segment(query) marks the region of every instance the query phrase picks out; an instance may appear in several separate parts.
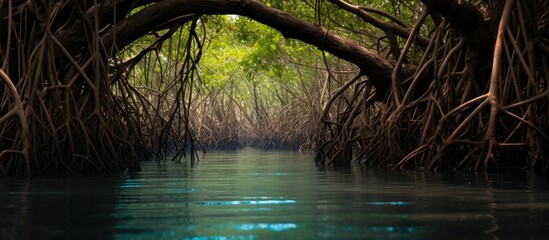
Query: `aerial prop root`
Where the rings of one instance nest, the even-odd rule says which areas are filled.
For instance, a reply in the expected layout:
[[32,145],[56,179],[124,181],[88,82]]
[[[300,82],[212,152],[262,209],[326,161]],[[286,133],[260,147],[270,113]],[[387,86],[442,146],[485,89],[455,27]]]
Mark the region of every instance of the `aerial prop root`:
[[[30,141],[30,137],[28,123],[24,107],[19,94],[15,86],[12,81],[6,73],[0,68],[0,77],[6,86],[14,102],[14,105],[10,111],[5,115],[0,118],[0,123],[4,122],[9,118],[15,115],[19,121],[19,128],[22,144],[19,148],[16,140],[13,144],[13,149],[8,149],[0,151],[0,161],[5,154],[14,153],[23,155],[24,168],[25,176],[30,177],[31,168],[30,163],[29,155]],[[22,150],[12,150],[18,148]],[[4,165],[0,163],[0,168]]]

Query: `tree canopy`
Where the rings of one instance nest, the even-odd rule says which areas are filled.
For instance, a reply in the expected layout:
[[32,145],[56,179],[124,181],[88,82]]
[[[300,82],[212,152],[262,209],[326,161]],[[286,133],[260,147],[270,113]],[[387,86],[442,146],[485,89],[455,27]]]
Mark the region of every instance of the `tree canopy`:
[[[13,175],[76,172],[114,172],[139,170],[138,160],[148,155],[171,156],[177,160],[186,155],[196,158],[197,136],[208,135],[213,139],[223,138],[213,132],[232,132],[227,115],[233,113],[235,119],[248,119],[250,126],[278,122],[277,129],[300,126],[290,123],[301,121],[313,126],[300,136],[317,154],[316,161],[320,164],[340,166],[355,162],[388,167],[413,167],[429,170],[460,169],[481,171],[522,168],[549,171],[549,164],[546,147],[549,139],[549,92],[548,87],[549,25],[548,0],[469,1],[465,0],[380,1],[310,0],[297,1],[217,0],[53,0],[39,1],[5,0],[0,2],[1,107],[0,112],[0,172]],[[303,75],[300,69],[284,70],[291,60],[277,61],[306,47],[289,42],[289,53],[279,46],[283,38],[296,40],[318,49],[319,53],[300,53],[320,61],[299,60],[304,67],[323,68],[322,72],[310,71]],[[237,40],[258,44],[251,54],[222,46],[215,46],[214,38],[222,38],[235,31]],[[222,85],[223,79],[216,67],[222,65],[242,72],[240,81],[250,81],[247,85]],[[240,88],[249,88],[255,120],[232,93]],[[270,96],[280,102],[280,109],[302,109],[298,112],[269,112],[258,96]],[[299,79],[270,86],[257,84],[259,72],[265,72],[264,77]],[[237,62],[212,64],[207,51],[230,55]],[[200,64],[204,56],[208,67],[203,69]],[[214,131],[212,121],[223,127]],[[343,59],[354,66],[350,66],[334,59]],[[307,121],[298,120],[297,116],[307,116]],[[302,81],[309,75],[316,81]],[[230,15],[224,19],[211,16]]]

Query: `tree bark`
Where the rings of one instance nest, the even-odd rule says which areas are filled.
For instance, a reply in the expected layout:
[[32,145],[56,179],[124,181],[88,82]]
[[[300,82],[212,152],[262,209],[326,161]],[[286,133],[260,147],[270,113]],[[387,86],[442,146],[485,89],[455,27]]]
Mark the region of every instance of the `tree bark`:
[[[384,22],[368,13],[367,11],[363,10],[360,6],[354,5],[342,0],[328,0],[331,2],[341,8],[356,15],[366,22],[369,23],[385,32],[391,32],[401,37],[406,38],[410,36],[412,28],[405,28],[393,23]],[[429,43],[429,39],[421,36],[417,36],[417,41],[420,46],[426,47]]]
[[[104,44],[108,46],[113,43],[116,49],[122,49],[127,45],[160,26],[168,29],[171,25],[165,23],[181,24],[181,21],[190,21],[193,14],[233,14],[248,17],[278,30],[287,38],[293,38],[315,46],[334,55],[357,65],[365,75],[369,76],[372,83],[376,88],[379,96],[384,96],[390,84],[391,75],[394,63],[380,56],[357,43],[333,34],[329,30],[314,23],[302,20],[282,11],[267,6],[255,0],[164,0],[147,7],[113,26],[102,34]],[[59,33],[57,37],[67,48],[71,49],[75,46],[85,46],[84,42],[79,42],[77,36],[82,36],[76,31]],[[401,72],[400,79],[406,79],[413,74],[415,67],[410,65],[405,65]]]
[[[248,17],[278,30],[287,38],[293,38],[315,46],[334,55],[357,65],[365,75],[369,76],[370,80],[377,90],[378,96],[383,97],[386,93],[390,85],[391,74],[395,63],[354,42],[332,33],[327,29],[316,24],[295,17],[285,12],[267,6],[255,0],[140,0],[136,1],[126,0],[105,0],[90,8],[85,13],[91,23],[96,15],[100,21],[100,28],[104,29],[101,34],[105,46],[114,46],[112,55],[129,44],[151,31],[165,29],[192,20],[194,15],[207,14],[234,14]],[[421,1],[437,12],[463,32],[474,32],[483,22],[484,18],[479,9],[468,3],[462,3],[455,0],[423,0]],[[75,55],[86,46],[84,24],[79,20],[74,23],[56,31],[55,35],[67,50]],[[346,4],[342,1],[331,1],[347,11],[353,12],[382,30],[387,30],[404,37],[409,35],[409,30],[393,24],[381,22],[354,5]],[[417,68],[412,65],[404,65],[401,70],[399,76],[401,80],[410,78]],[[147,4],[151,5],[124,19],[130,10]],[[420,38],[420,44],[425,45],[428,40]]]

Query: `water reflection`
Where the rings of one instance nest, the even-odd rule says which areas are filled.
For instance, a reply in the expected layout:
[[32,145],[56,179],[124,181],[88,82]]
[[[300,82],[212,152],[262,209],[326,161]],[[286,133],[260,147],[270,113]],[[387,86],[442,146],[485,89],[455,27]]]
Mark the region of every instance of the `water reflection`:
[[107,216],[112,212],[113,196],[113,185],[117,181],[113,179],[88,177],[75,178],[71,177],[49,177],[47,178],[36,178],[31,180],[5,179],[0,179],[0,211],[1,215],[0,222],[0,239],[101,239],[110,238],[114,232],[110,230],[114,221]]
[[408,202],[396,201],[396,202],[394,201],[390,201],[392,202],[370,202],[367,204],[376,205],[406,205],[411,203]]
[[[308,155],[286,152],[266,152],[247,150],[243,152],[218,153],[208,156],[195,166],[184,165],[168,168],[150,165],[144,167],[144,171],[121,185],[121,198],[126,201],[119,201],[114,208],[118,211],[113,217],[121,218],[116,228],[130,233],[116,234],[117,239],[151,236],[159,238],[208,239],[296,239],[340,238],[345,239],[372,237],[391,238],[406,238],[430,232],[428,226],[415,226],[407,223],[414,220],[406,212],[414,203],[405,194],[394,197],[373,194],[374,188],[368,185],[376,182],[368,177],[358,176],[356,171],[341,172],[328,170],[317,171]],[[166,181],[156,176],[156,172],[160,167],[165,175],[178,176],[175,172],[180,172],[184,177],[180,182]],[[130,226],[143,230],[152,224],[164,227],[167,231],[132,232]],[[169,207],[168,213],[160,210],[158,205],[148,202],[152,198],[163,199],[159,204]],[[184,224],[176,223],[178,218],[185,219]],[[150,213],[151,209],[162,214]],[[130,216],[120,212],[131,212]],[[142,181],[136,179],[148,179]]]
[[404,171],[387,171],[357,167],[341,171],[315,167],[309,154],[245,150],[236,152],[220,152],[207,155],[198,164],[146,163],[143,167],[144,172],[121,177],[40,178],[27,181],[5,179],[0,181],[0,239],[247,239],[494,239],[498,238],[525,239],[539,239],[544,237],[549,221],[549,189],[547,181],[520,175],[509,178],[476,174],[439,174]]
[[205,205],[254,205],[273,204],[293,204],[297,202],[293,200],[247,200],[245,201],[206,201],[200,204]]

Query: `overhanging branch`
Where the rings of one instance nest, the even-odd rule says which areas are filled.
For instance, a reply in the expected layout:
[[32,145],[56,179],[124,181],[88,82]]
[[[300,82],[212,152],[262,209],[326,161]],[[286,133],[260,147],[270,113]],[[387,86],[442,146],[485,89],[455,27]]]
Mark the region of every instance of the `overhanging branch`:
[[[245,16],[278,30],[287,38],[293,38],[315,46],[334,55],[357,65],[365,75],[369,76],[380,95],[384,95],[390,84],[391,75],[394,63],[380,56],[366,48],[354,42],[334,34],[325,28],[314,23],[302,20],[282,11],[267,6],[255,0],[164,0],[148,7],[134,14],[105,32],[102,37],[106,45],[114,44],[120,49],[144,35],[149,31],[156,28],[160,25],[182,16],[196,14],[233,14]],[[413,74],[415,66],[405,65],[401,72],[401,78],[405,79]]]
[[[392,23],[385,22],[377,18],[370,14],[364,9],[357,5],[354,5],[342,0],[328,0],[331,2],[341,8],[356,15],[366,22],[380,29],[385,32],[391,32],[398,36],[405,38],[409,37],[412,29],[403,27],[396,24]],[[426,47],[429,43],[429,39],[418,35],[417,39],[417,43],[421,46]]]

